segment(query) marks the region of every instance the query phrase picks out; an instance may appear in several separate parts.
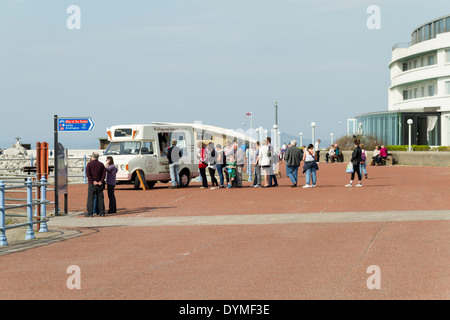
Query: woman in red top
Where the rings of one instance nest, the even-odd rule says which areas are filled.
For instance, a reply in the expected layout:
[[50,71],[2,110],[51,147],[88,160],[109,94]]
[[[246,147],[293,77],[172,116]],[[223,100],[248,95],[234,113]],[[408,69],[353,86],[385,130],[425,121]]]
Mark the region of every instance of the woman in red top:
[[202,180],[202,187],[200,188],[208,188],[208,186],[206,174],[207,162],[206,164],[207,158],[207,153],[206,146],[204,143],[200,142],[198,144],[198,148],[200,149],[198,154],[199,168],[200,173]]
[[388,150],[385,146],[381,146],[380,152],[380,156],[382,159],[386,159],[388,156]]

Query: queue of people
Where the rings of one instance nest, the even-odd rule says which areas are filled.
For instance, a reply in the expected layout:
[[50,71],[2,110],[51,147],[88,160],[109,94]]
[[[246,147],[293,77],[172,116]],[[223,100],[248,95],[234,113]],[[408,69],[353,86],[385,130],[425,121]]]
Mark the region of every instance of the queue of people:
[[[297,141],[292,140],[289,145],[284,145],[280,148],[280,152],[276,153],[270,143],[270,136],[267,139],[256,143],[255,153],[251,165],[254,176],[252,187],[260,187],[265,188],[278,186],[275,169],[279,161],[285,161],[286,167],[286,175],[291,180],[291,187],[298,187],[298,170],[303,160],[303,172],[305,176],[305,183],[302,188],[315,188],[317,183],[317,175],[319,159],[317,148],[318,140],[315,145],[310,144],[306,147],[297,147]],[[242,187],[242,173],[245,161],[245,152],[235,143],[228,142],[223,151],[221,145],[212,146],[199,145],[200,150],[198,156],[200,173],[204,167],[215,168],[210,173],[212,185],[211,189]],[[369,158],[364,146],[359,140],[355,138],[351,161],[352,170],[350,181],[345,187],[351,187],[356,176],[358,180],[356,187],[362,187],[362,177],[368,180],[367,163]],[[336,162],[340,156],[342,160],[342,152],[337,143],[331,146],[325,158],[326,162]],[[375,151],[373,161],[379,163],[388,156],[387,148],[380,146]],[[202,175],[203,188],[208,188],[208,183],[206,179],[206,175]],[[215,170],[219,172],[220,185],[214,176]]]

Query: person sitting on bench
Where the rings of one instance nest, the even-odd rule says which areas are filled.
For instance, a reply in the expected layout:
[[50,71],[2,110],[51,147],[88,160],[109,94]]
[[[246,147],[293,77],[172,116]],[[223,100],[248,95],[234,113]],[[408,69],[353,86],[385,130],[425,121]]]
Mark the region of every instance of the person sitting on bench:
[[383,164],[383,160],[384,161],[387,159],[388,155],[388,149],[384,146],[382,144],[380,151],[380,160],[381,164]]
[[334,145],[334,154],[330,156],[330,157],[332,164],[335,160],[339,162],[339,160],[341,156],[340,148],[339,148],[337,143],[335,144]]

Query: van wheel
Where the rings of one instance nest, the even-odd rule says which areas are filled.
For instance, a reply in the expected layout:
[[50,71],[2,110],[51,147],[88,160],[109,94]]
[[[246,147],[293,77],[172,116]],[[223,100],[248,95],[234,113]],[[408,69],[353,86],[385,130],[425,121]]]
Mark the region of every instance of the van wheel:
[[134,181],[134,188],[135,190],[139,190],[140,188],[140,181],[138,176],[136,174]]
[[180,181],[180,187],[185,188],[189,186],[190,180],[190,174],[188,170],[182,170],[179,175]]

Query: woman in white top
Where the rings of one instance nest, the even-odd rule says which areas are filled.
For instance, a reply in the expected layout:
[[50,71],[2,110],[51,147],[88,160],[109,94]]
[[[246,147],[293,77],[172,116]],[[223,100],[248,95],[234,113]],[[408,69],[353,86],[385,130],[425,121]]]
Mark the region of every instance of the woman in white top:
[[261,171],[264,176],[265,185],[262,187],[267,187],[269,186],[268,181],[268,177],[270,169],[271,162],[270,160],[271,158],[268,153],[269,153],[269,149],[266,140],[263,140],[262,143],[263,144],[260,148],[259,153],[259,164],[261,167]]
[[[316,171],[318,168],[316,161],[316,154],[314,150],[314,146],[311,144],[309,144],[303,156],[304,165],[303,169],[303,173],[305,173],[306,184],[302,187],[305,188],[314,188],[316,185]],[[312,185],[309,184],[312,179]]]

